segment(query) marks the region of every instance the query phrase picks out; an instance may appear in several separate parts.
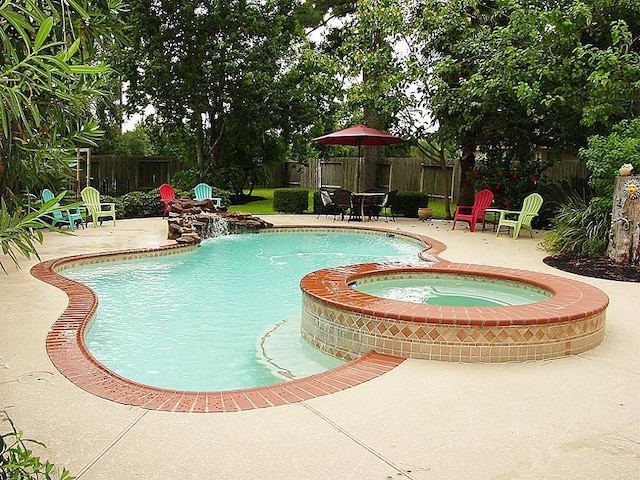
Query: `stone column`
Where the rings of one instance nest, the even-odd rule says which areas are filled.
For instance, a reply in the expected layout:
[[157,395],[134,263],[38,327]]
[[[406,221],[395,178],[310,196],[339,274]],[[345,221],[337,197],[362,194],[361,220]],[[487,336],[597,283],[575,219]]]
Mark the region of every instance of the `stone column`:
[[616,176],[612,220],[607,253],[609,258],[613,261],[620,264],[627,264],[640,265],[640,175]]

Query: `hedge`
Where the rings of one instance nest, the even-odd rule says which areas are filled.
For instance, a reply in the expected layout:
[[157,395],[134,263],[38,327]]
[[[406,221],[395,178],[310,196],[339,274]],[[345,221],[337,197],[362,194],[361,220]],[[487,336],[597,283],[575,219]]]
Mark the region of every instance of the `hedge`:
[[274,196],[273,207],[274,211],[283,213],[298,214],[304,213],[308,208],[309,191],[305,189],[285,188],[287,189],[278,189],[274,190]]
[[399,191],[396,196],[396,198],[392,208],[394,215],[412,218],[418,218],[418,208],[428,207],[429,199],[429,195],[423,192],[411,191]]

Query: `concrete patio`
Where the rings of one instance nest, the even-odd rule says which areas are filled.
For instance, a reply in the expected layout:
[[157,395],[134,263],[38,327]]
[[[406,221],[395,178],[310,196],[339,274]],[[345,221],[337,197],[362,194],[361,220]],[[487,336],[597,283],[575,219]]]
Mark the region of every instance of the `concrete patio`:
[[[542,237],[538,231],[533,239],[524,231],[518,240],[488,231],[470,233],[464,224],[451,231],[451,222],[398,219],[396,223],[372,222],[361,225],[420,233],[448,245],[440,257],[451,261],[521,268],[580,280],[602,289],[610,298],[605,339],[601,345],[581,355],[546,361],[497,364],[468,364],[409,360],[374,380],[331,395],[289,405],[231,413],[199,414],[156,412],[110,402],[84,392],[61,375],[51,363],[44,346],[49,327],[67,306],[66,294],[30,276],[29,270],[38,260],[22,260],[17,271],[6,256],[0,258],[10,274],[0,274],[0,404],[26,436],[43,442],[49,447],[39,454],[82,480],[125,478],[230,479],[422,479],[636,479],[640,477],[640,284],[593,279],[557,271],[541,262],[547,254],[537,247]],[[158,218],[125,220],[77,231],[74,237],[47,232],[39,250],[42,260],[74,254],[166,245],[166,221]],[[260,216],[276,225],[334,225],[330,216]]]

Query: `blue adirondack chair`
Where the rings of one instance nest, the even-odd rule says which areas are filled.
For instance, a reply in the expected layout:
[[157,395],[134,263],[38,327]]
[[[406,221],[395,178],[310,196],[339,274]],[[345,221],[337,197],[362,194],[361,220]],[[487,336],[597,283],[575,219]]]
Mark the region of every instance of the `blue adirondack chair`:
[[[51,219],[53,227],[61,223],[61,226],[68,225],[71,231],[75,231],[75,224],[77,223],[84,227],[84,222],[78,206],[77,208],[71,209],[64,208],[57,202],[54,210],[50,212],[52,216]],[[48,202],[56,197],[50,189],[44,189],[41,195],[44,202]]]
[[221,198],[213,197],[212,191],[212,187],[205,183],[200,183],[194,188],[195,200],[199,201],[204,200],[210,199],[216,207],[221,207]]

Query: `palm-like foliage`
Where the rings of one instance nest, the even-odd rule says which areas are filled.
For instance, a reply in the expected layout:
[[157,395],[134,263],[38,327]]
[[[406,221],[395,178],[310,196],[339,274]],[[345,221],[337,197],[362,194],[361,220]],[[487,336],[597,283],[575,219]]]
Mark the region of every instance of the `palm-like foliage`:
[[[39,217],[30,213],[22,219],[19,208],[21,192],[37,192],[45,186],[59,188],[61,179],[75,157],[74,150],[76,146],[93,144],[100,135],[96,122],[92,118],[92,107],[107,91],[105,85],[111,73],[108,66],[98,60],[101,49],[107,48],[110,43],[120,41],[123,27],[119,19],[123,6],[120,0],[22,0],[18,1],[0,0],[0,123],[2,130],[0,137],[0,197],[3,201],[0,216],[2,249],[16,262],[16,251],[27,256],[35,253],[33,238],[29,236],[28,230],[35,227]],[[35,240],[42,241],[37,234]]]
[[119,0],[105,2],[75,1],[57,1],[40,2],[33,0],[14,2],[6,0],[0,6],[0,41],[2,48],[0,55],[0,123],[2,127],[0,138],[0,161],[2,165],[0,179],[0,193],[9,203],[10,208],[16,206],[11,197],[20,190],[37,190],[43,186],[40,172],[44,170],[50,174],[62,171],[73,157],[72,150],[77,145],[92,145],[99,135],[96,122],[91,119],[91,103],[104,94],[103,85],[110,72],[105,64],[96,60],[97,46],[93,43],[96,38],[112,38],[111,26],[103,27],[103,16],[91,14],[96,4],[103,4],[102,11],[112,7],[117,11],[121,8]]
[[47,480],[59,479],[60,480],[72,480],[74,479],[64,467],[61,471],[48,461],[42,461],[30,448],[32,445],[42,447],[46,447],[43,443],[32,439],[24,438],[22,430],[17,430],[13,422],[6,412],[2,412],[9,426],[9,431],[5,433],[0,433],[0,477],[4,480],[34,480],[38,479]]
[[578,255],[601,255],[606,251],[610,224],[610,206],[593,200],[589,201],[579,195],[573,195],[565,201],[554,220],[554,228],[546,236],[542,246],[550,253]]
[[[0,199],[0,246],[2,253],[6,255],[18,266],[18,254],[27,258],[34,256],[39,259],[36,247],[36,243],[42,244],[44,238],[42,231],[45,228],[57,230],[59,229],[52,227],[45,221],[58,202],[63,198],[66,192],[63,192],[56,197],[44,203],[37,209],[24,213],[19,209],[13,212],[9,212],[4,199]],[[6,267],[0,261],[0,267],[6,273]]]

